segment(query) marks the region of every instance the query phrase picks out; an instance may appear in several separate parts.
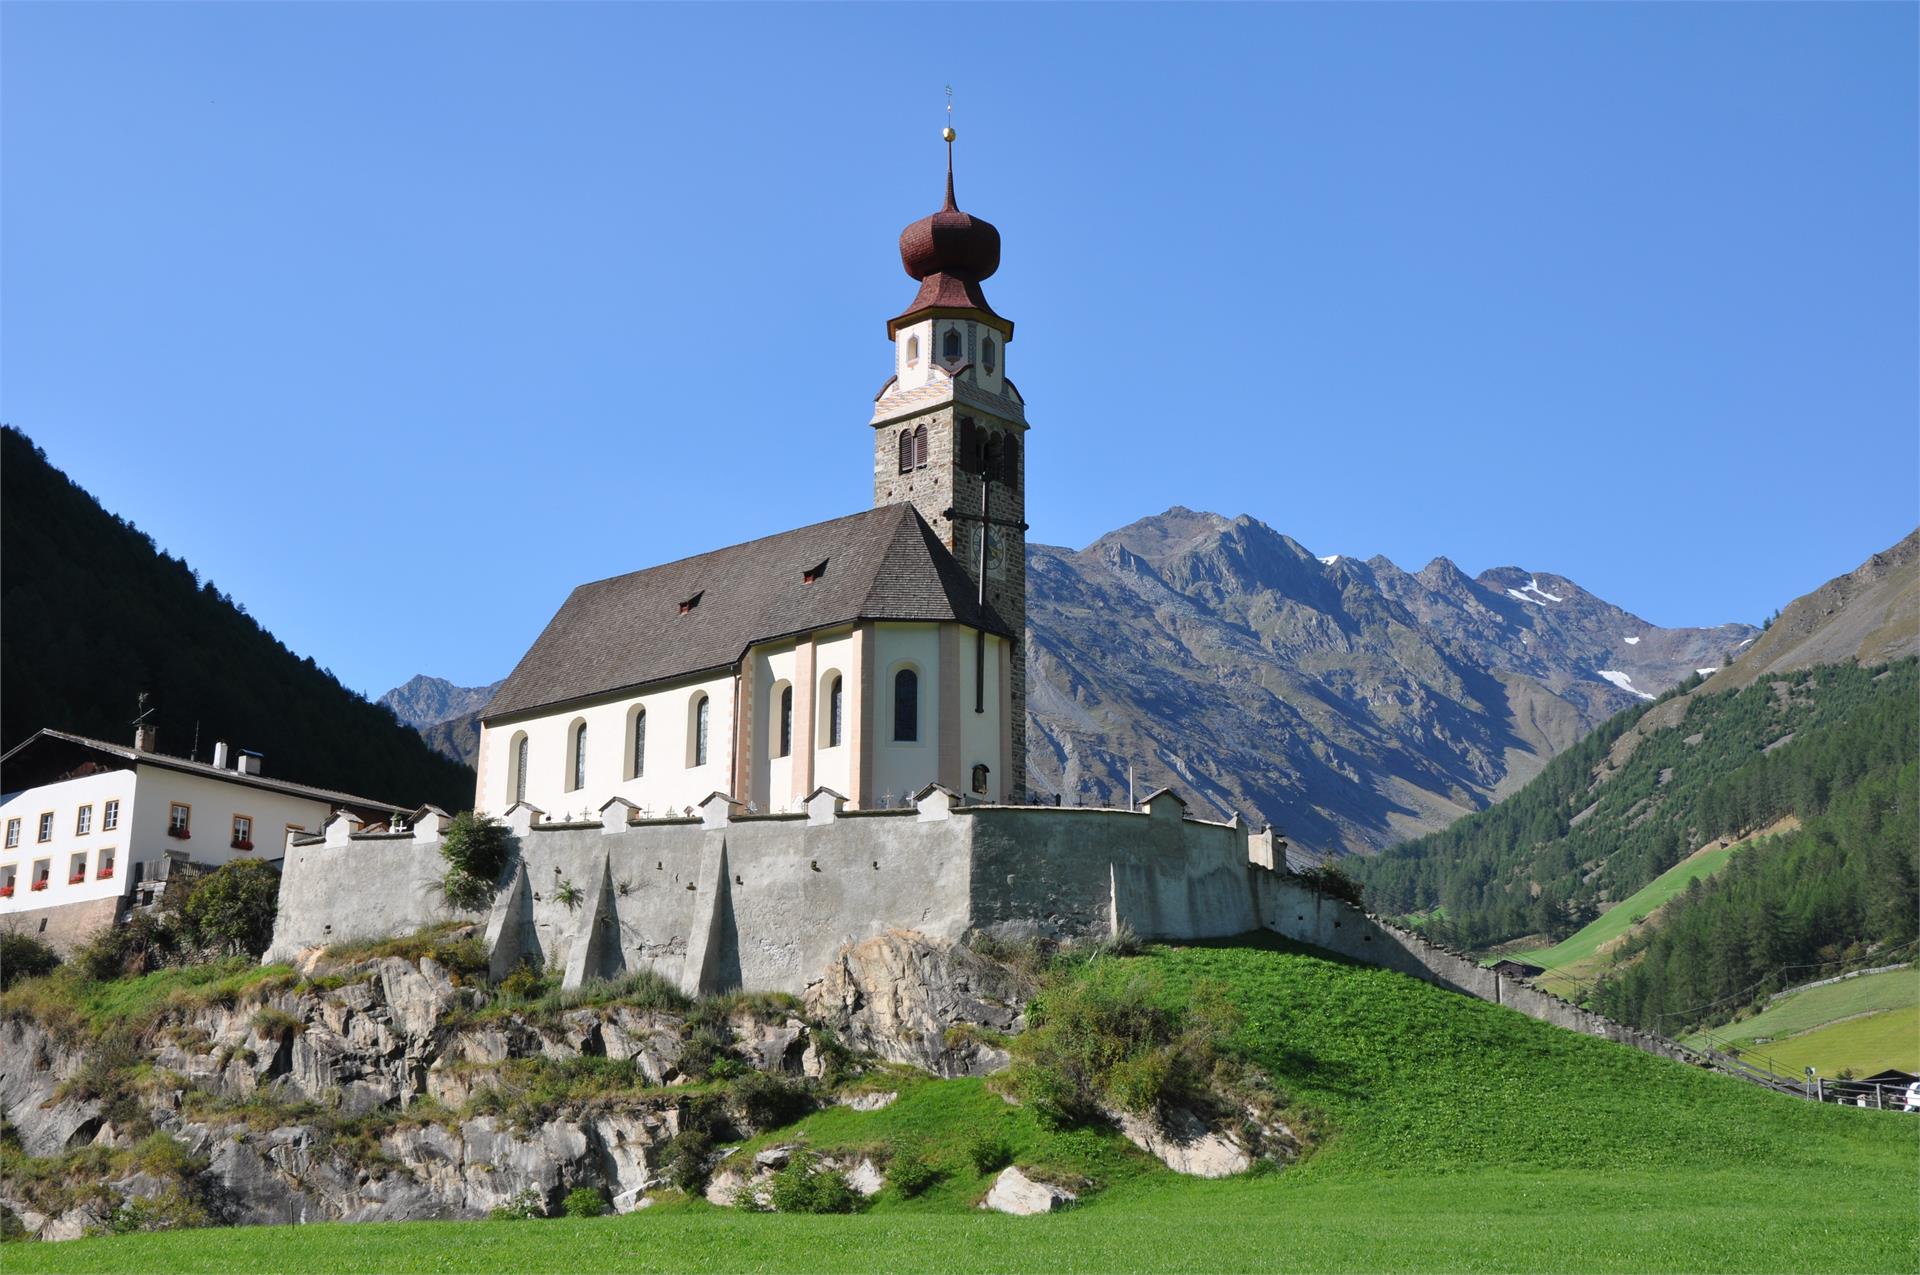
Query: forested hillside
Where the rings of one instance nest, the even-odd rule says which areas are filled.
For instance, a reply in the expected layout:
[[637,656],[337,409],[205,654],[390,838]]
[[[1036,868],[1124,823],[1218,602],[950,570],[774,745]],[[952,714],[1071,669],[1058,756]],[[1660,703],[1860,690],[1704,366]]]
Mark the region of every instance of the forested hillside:
[[260,751],[270,775],[404,804],[431,801],[456,810],[472,804],[473,772],[435,752],[386,708],[367,702],[314,662],[295,655],[185,562],[158,551],[150,537],[108,512],[61,472],[19,430],[6,426],[0,448],[0,617],[0,666],[4,666],[5,694],[0,704],[0,744],[9,748],[43,726],[129,743],[139,694],[150,693],[162,751],[185,755],[198,731],[202,761],[217,739]]
[[1911,735],[1894,728],[1901,713],[1911,721],[1917,683],[1914,659],[1879,669],[1834,665],[1766,677],[1736,692],[1687,695],[1674,723],[1636,737],[1630,750],[1615,746],[1659,705],[1628,711],[1604,724],[1507,800],[1435,834],[1406,843],[1351,868],[1366,882],[1372,907],[1387,913],[1439,912],[1463,942],[1484,946],[1531,933],[1562,938],[1714,836],[1755,828],[1785,813],[1813,817],[1885,763],[1915,756]]
[[[1590,999],[1602,1013],[1669,1034],[1693,1025],[1722,1022],[1756,998],[1819,975],[1817,967],[1881,956],[1913,942],[1920,925],[1920,726],[1915,715],[1916,663],[1909,659],[1876,674],[1873,695],[1841,720],[1799,734],[1788,746],[1752,760],[1703,794],[1698,815],[1706,827],[1756,826],[1785,813],[1799,814],[1804,826],[1734,856],[1723,874],[1691,886],[1657,927],[1635,936],[1616,954],[1615,974],[1601,982]],[[1841,670],[1831,666],[1809,673],[1809,680]]]

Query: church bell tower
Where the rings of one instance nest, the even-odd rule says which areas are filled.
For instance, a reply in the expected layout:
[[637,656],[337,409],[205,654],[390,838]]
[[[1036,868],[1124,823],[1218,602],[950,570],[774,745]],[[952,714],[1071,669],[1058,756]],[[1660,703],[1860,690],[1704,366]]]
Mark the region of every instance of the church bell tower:
[[1026,799],[1026,757],[1024,437],[1027,428],[1022,398],[1006,372],[1014,324],[991,309],[980,286],[1000,265],[1000,236],[994,225],[961,211],[954,200],[953,129],[948,126],[946,195],[942,209],[908,226],[899,237],[902,265],[920,287],[909,308],[886,324],[894,349],[894,373],[877,396],[873,416],[875,505],[910,502],[963,566],[986,601],[1010,629],[1011,767],[1002,790],[1012,802]]

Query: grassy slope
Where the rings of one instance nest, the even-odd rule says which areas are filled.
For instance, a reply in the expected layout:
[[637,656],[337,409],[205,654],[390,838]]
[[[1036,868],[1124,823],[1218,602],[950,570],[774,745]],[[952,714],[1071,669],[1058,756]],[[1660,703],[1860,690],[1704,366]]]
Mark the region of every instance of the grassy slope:
[[1764,1060],[1774,1058],[1773,1069],[1792,1075],[1809,1064],[1830,1078],[1846,1067],[1863,1076],[1890,1067],[1911,1071],[1920,1070],[1920,971],[1906,968],[1799,991],[1776,1001],[1760,1014],[1714,1030],[1714,1036]]
[[1683,892],[1693,880],[1709,878],[1725,867],[1733,855],[1761,837],[1799,825],[1791,815],[1759,835],[1724,846],[1713,843],[1674,865],[1648,884],[1557,945],[1520,955],[1516,958],[1544,967],[1551,973],[1537,981],[1545,989],[1568,997],[1576,994],[1581,983],[1591,982],[1610,962],[1602,949],[1636,928],[1634,921],[1652,917],[1655,911]]
[[[814,1114],[798,1129],[818,1148],[920,1140],[949,1175],[929,1197],[907,1202],[884,1194],[864,1217],[818,1218],[738,1214],[691,1202],[600,1221],[306,1226],[124,1237],[11,1250],[6,1266],[13,1270],[851,1270],[1914,1270],[1920,1259],[1911,1213],[1920,1123],[1895,1114],[1812,1106],[1538,1023],[1383,971],[1347,965],[1273,942],[1169,950],[1092,967],[1086,977],[1157,977],[1170,1000],[1205,978],[1226,982],[1245,1017],[1236,1042],[1333,1133],[1311,1160],[1287,1172],[1211,1183],[1172,1176],[1103,1133],[1048,1134],[975,1081],[909,1081],[895,1106],[867,1115],[840,1109]],[[1105,1188],[1065,1215],[1027,1220],[982,1214],[969,1207],[985,1184],[958,1151],[977,1128],[999,1126],[1022,1161],[1092,1174]]]

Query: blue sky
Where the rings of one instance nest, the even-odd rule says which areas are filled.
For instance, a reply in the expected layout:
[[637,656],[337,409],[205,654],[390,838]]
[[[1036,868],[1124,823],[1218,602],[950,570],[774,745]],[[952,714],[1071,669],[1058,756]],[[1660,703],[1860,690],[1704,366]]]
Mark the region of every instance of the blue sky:
[[1554,571],[1658,624],[1753,620],[1911,531],[1920,513],[1916,7],[1909,5],[1079,7],[903,6],[11,5],[0,9],[1,410],[70,475],[236,597],[288,644],[373,695],[419,670],[476,683],[506,674],[572,585],[865,507],[870,498],[868,409],[891,364],[882,323],[913,296],[894,247],[901,226],[938,206],[942,85],[955,85],[960,203],[1000,225],[1006,250],[988,296],[1019,327],[1007,361],[1030,406],[1028,515],[1035,541],[1072,545],[1175,504],[1259,517],[1318,551]]

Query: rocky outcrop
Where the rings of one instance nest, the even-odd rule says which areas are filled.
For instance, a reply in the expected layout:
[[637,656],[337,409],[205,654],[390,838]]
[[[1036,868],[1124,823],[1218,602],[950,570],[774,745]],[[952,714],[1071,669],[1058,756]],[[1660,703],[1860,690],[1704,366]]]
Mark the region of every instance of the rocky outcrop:
[[854,1049],[924,1069],[944,1077],[983,1075],[1006,1067],[1009,1057],[993,1038],[1021,1030],[1025,1005],[1033,989],[1016,973],[958,944],[909,931],[894,931],[842,947],[836,954],[823,979],[809,987],[804,1001],[809,1014]]
[[1064,1187],[1031,1179],[1017,1167],[1009,1166],[999,1174],[980,1207],[986,1209],[1014,1215],[1026,1216],[1053,1212],[1067,1207],[1077,1199],[1076,1193]]

